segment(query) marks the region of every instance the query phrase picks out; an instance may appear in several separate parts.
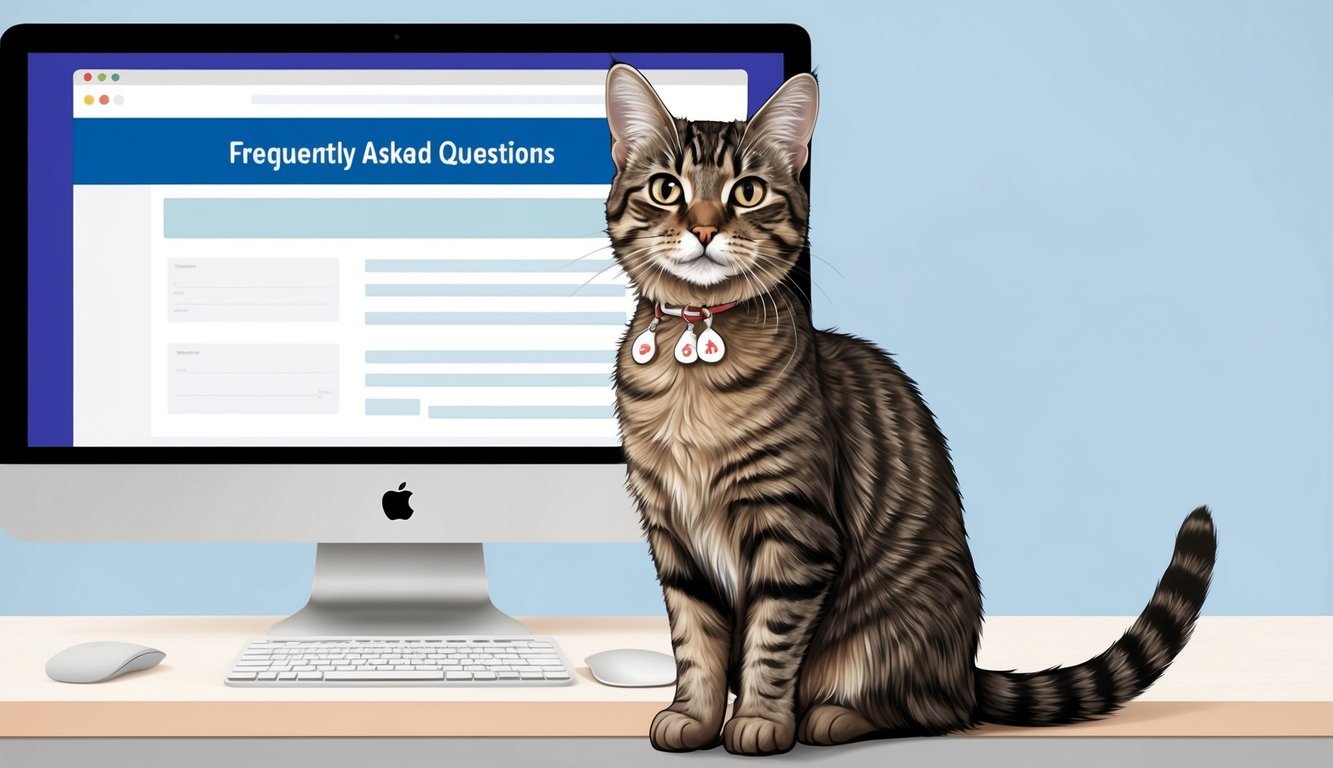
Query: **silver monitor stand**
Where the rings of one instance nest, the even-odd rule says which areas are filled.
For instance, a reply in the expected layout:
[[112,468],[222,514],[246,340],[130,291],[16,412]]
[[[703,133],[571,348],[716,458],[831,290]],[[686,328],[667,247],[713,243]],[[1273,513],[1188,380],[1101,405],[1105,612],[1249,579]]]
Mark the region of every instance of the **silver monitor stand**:
[[270,628],[272,635],[340,636],[447,635],[529,635],[527,627],[495,608],[490,598],[481,543],[441,544],[322,544],[317,547],[315,571],[310,599],[304,608]]

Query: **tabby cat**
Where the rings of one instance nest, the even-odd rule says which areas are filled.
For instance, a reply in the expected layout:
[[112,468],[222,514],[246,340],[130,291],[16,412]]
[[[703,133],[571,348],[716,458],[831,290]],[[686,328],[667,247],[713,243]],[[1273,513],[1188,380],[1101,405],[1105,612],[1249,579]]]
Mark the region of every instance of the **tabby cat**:
[[[1113,712],[1159,678],[1191,634],[1210,582],[1216,551],[1215,529],[1206,506],[1191,512],[1178,533],[1173,558],[1143,614],[1109,650],[1077,666],[1023,674],[974,667],[982,616],[980,590],[964,529],[960,496],[946,442],[914,383],[885,352],[863,339],[813,328],[786,278],[806,244],[809,199],[800,179],[816,117],[819,91],[812,75],[792,77],[748,122],[693,122],[672,117],[644,76],[619,63],[607,75],[607,105],[616,173],[605,209],[614,255],[642,296],[615,363],[616,406],[628,465],[627,485],[636,500],[665,598],[678,674],[674,702],[651,723],[650,742],[660,750],[686,751],[722,744],[732,753],[763,754],[787,751],[795,742],[828,745],[881,736],[940,734],[980,724],[1051,725],[1092,719]],[[729,688],[737,694],[731,717],[723,726]]]

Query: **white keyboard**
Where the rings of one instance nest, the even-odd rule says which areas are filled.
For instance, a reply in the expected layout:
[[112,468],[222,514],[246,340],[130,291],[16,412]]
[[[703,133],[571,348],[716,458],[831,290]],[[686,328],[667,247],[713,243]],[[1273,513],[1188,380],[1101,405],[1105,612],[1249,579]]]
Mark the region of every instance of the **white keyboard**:
[[475,687],[508,686],[520,687],[570,685],[571,675],[559,646],[550,638],[522,636],[506,637],[453,636],[449,637],[338,637],[260,638],[250,640],[226,676],[226,685],[237,687],[339,687],[448,686]]

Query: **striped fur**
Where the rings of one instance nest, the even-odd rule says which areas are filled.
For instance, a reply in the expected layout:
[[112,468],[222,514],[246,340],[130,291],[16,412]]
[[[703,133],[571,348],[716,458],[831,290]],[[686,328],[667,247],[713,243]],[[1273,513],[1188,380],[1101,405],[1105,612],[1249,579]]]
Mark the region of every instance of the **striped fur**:
[[[658,750],[683,751],[723,744],[734,753],[763,754],[785,751],[796,741],[832,745],[875,736],[947,733],[987,722],[1045,726],[1107,715],[1156,680],[1188,639],[1208,588],[1216,549],[1211,517],[1202,506],[1186,519],[1170,566],[1140,619],[1109,650],[1082,665],[1033,673],[978,670],[974,665],[981,628],[981,593],[966,538],[959,491],[946,441],[914,383],[887,353],[863,339],[810,327],[803,301],[786,279],[806,242],[809,200],[799,179],[817,98],[812,77],[790,81],[749,123],[692,122],[672,117],[637,71],[619,65],[608,75],[608,104],[617,172],[607,200],[608,230],[616,256],[643,297],[615,363],[616,408],[627,459],[627,486],[636,500],[664,595],[678,668],[676,697],[651,725],[650,738]],[[670,354],[684,326],[668,320],[658,330],[659,355],[645,366],[634,363],[630,342],[648,327],[658,302],[695,305],[738,304],[715,321],[729,352],[718,364],[679,365]],[[755,177],[768,184],[762,204],[744,209],[728,195],[739,179]],[[683,190],[674,204],[654,199],[650,185],[657,174],[669,174]],[[738,694],[732,717],[724,724],[728,688]],[[716,223],[715,248],[696,233]],[[717,261],[696,269],[700,252]]]

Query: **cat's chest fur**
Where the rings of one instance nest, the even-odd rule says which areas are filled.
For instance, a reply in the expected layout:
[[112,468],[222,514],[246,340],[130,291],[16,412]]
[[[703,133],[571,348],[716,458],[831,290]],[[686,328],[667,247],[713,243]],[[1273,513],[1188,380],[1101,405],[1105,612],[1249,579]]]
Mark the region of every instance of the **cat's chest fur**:
[[646,513],[665,517],[653,522],[669,527],[699,566],[729,599],[735,599],[738,579],[738,539],[726,512],[733,488],[717,481],[719,470],[744,458],[755,438],[755,425],[763,423],[775,406],[772,390],[781,383],[774,376],[762,374],[777,358],[767,334],[731,324],[726,358],[715,364],[702,363],[681,364],[673,356],[674,346],[685,329],[680,325],[658,335],[659,353],[652,361],[642,366],[622,354],[617,379],[622,385],[618,394],[624,444],[631,463],[643,466],[659,478],[671,501],[666,509],[651,509]]
[[726,496],[715,482],[717,470],[730,460],[727,447],[735,438],[736,420],[727,418],[727,397],[712,390],[701,371],[687,370],[673,359],[666,359],[654,378],[658,385],[669,388],[667,395],[636,404],[635,425],[626,431],[625,444],[631,460],[650,469],[660,479],[671,500],[667,508],[652,512],[667,518],[655,521],[670,528],[703,570],[713,579],[723,594],[733,598],[736,588],[736,544],[725,514]]

